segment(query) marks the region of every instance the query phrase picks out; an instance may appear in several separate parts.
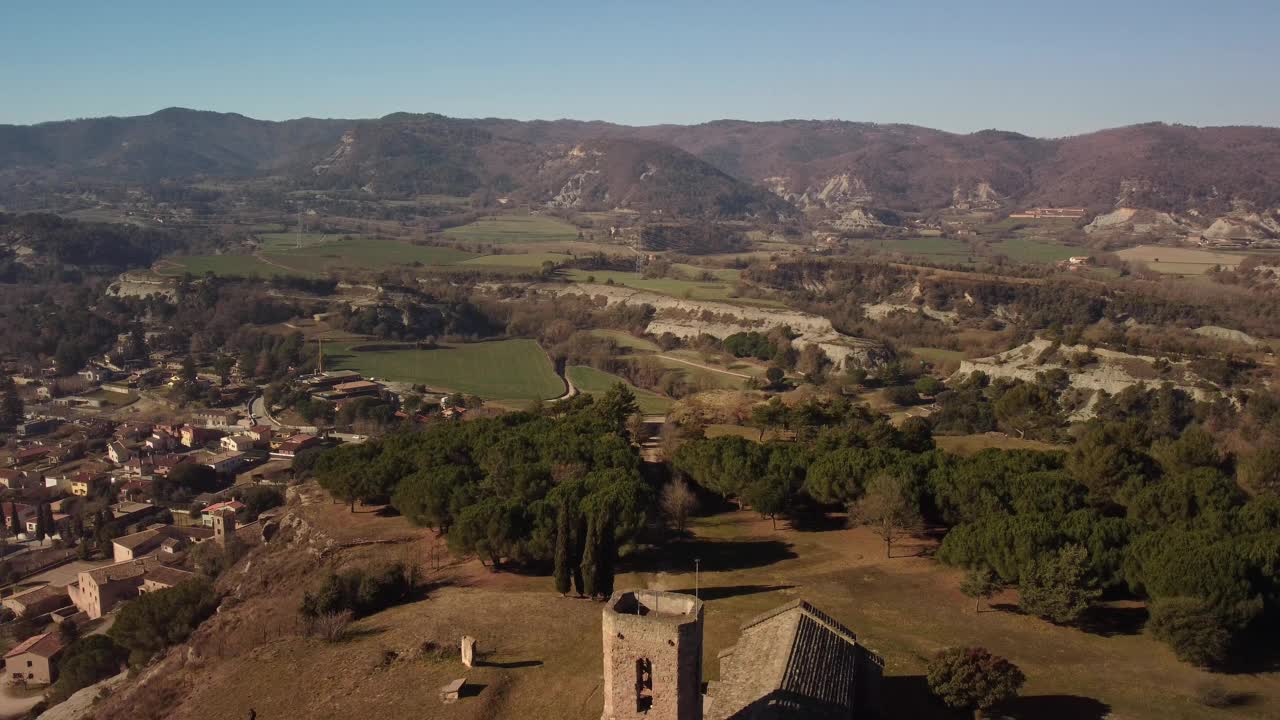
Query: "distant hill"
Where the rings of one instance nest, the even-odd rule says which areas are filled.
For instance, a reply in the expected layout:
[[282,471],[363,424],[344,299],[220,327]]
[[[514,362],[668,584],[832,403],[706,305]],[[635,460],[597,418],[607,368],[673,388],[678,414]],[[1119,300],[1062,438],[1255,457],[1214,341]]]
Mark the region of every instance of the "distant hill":
[[442,193],[467,194],[482,189],[554,205],[643,208],[684,215],[738,217],[806,210],[844,212],[861,206],[920,212],[950,207],[1009,208],[1031,205],[1084,206],[1098,213],[1122,206],[1222,214],[1242,201],[1263,208],[1280,206],[1280,129],[1253,127],[1200,128],[1152,123],[1058,139],[1039,139],[996,130],[960,135],[916,126],[827,121],[748,122],[727,120],[690,126],[631,127],[601,122],[456,119],[438,115],[398,113],[380,119],[259,121],[239,115],[171,109],[146,116],[67,121],[30,126],[0,126],[0,183],[45,180],[115,179],[128,181],[283,174],[307,188],[359,188],[378,194]]

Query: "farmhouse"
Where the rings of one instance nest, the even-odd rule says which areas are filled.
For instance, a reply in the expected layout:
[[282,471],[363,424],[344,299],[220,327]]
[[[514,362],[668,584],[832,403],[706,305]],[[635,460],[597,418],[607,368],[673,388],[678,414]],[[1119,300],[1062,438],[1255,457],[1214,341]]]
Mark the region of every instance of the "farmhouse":
[[179,528],[172,525],[155,525],[133,534],[121,537],[113,541],[113,557],[116,562],[124,562],[157,553],[172,555],[212,537],[212,531],[202,527]]
[[32,617],[39,616],[69,605],[71,601],[65,586],[45,585],[36,588],[12,595],[3,600],[3,606],[12,611],[19,617]]
[[63,644],[57,633],[44,633],[27,639],[5,654],[5,671],[12,683],[22,685],[49,685],[56,677],[56,669],[54,663],[63,650]]
[[140,592],[148,573],[164,567],[160,559],[154,556],[146,556],[90,570],[80,572],[77,581],[68,587],[69,594],[75,605],[91,619],[96,619],[111,611],[119,603],[136,597]]

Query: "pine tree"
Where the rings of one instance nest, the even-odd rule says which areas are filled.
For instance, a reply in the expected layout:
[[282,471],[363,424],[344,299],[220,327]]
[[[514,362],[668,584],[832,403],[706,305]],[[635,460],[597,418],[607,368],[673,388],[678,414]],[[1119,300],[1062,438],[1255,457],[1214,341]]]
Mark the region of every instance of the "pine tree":
[[570,590],[571,580],[569,567],[571,552],[571,520],[569,511],[566,505],[562,504],[558,511],[557,522],[557,531],[554,564],[554,575],[556,591],[565,596]]

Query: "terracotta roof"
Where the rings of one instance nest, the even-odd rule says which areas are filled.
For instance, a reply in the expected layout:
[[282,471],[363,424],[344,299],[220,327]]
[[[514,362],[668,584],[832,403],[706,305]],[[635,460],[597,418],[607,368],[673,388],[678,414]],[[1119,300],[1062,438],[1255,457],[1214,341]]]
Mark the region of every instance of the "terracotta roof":
[[243,509],[245,505],[239,501],[233,500],[211,504],[202,510],[207,513],[211,513],[219,511],[223,509],[230,509],[236,511]]
[[195,577],[194,573],[166,566],[162,566],[149,571],[145,573],[144,579],[171,587]]
[[5,654],[4,659],[27,653],[31,653],[41,657],[50,658],[59,653],[63,647],[62,641],[56,633],[47,633],[31,637],[16,646]]
[[99,585],[115,581],[134,579],[143,576],[146,572],[160,566],[159,560],[153,557],[143,557],[82,572],[93,579]]
[[12,595],[6,599],[20,602],[25,605],[59,597],[64,597],[68,596],[68,592],[65,586],[46,585]]

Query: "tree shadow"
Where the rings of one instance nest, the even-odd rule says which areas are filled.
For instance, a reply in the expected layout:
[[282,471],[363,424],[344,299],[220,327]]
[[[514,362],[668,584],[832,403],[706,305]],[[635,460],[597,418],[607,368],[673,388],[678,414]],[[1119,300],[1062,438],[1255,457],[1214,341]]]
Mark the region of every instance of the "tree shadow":
[[[792,589],[795,585],[736,585],[732,586],[708,587],[700,587],[696,589],[699,599],[706,601],[717,600],[748,595]],[[696,592],[694,588],[671,590],[670,592],[692,595]]]
[[848,518],[844,515],[832,514],[821,511],[806,511],[793,512],[789,518],[791,526],[794,530],[802,532],[827,532],[845,529],[848,525]]
[[972,718],[972,713],[948,708],[929,691],[926,678],[922,674],[909,676],[885,676],[881,683],[881,710],[879,717],[885,720],[897,719],[926,720],[958,720]]
[[1102,720],[1110,715],[1111,706],[1094,698],[1072,695],[1040,695],[1018,697],[1002,705],[1000,709],[1003,713],[1018,720]]
[[537,667],[543,665],[543,661],[539,660],[507,661],[509,662],[496,662],[485,660],[480,660],[474,664],[479,667],[490,667],[502,669],[516,669],[530,667]]
[[791,548],[791,544],[780,540],[748,540],[726,541],[696,539],[691,541],[681,541],[658,546],[645,547],[629,555],[619,563],[621,572],[693,571],[695,559],[699,561],[701,570],[706,572],[738,570],[764,567],[782,561],[798,557]]
[[1135,635],[1141,632],[1149,616],[1147,608],[1139,606],[1117,607],[1103,605],[1092,607],[1086,612],[1077,625],[1083,631],[1105,637],[1125,635]]

